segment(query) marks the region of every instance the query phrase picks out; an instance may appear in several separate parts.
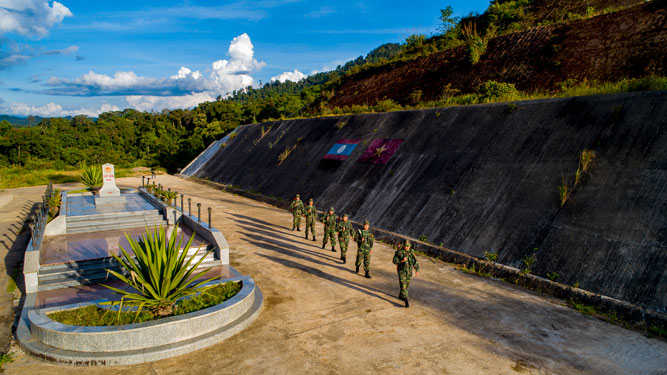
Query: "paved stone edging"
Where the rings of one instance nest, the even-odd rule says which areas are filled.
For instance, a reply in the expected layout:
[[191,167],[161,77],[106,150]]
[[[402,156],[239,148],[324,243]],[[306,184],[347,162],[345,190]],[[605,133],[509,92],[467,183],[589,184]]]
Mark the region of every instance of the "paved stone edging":
[[[469,268],[473,267],[481,273],[491,274],[493,277],[564,300],[570,300],[588,305],[594,306],[598,312],[608,314],[615,313],[617,317],[631,323],[637,327],[644,329],[653,325],[667,327],[667,314],[663,314],[620,300],[556,282],[531,274],[526,274],[516,268],[472,256],[462,252],[420,241],[416,239],[396,233],[375,228],[371,228],[377,240],[389,242],[403,241],[409,239],[413,244],[413,249],[427,254],[449,263],[463,265]],[[289,211],[289,202],[217,183],[199,178],[176,174],[175,176],[200,183],[261,202],[267,203],[282,209]],[[357,228],[361,227],[360,223],[349,220]]]
[[263,303],[263,295],[250,276],[241,277],[233,280],[241,280],[244,284],[238,294],[221,304],[191,313],[143,323],[138,323],[122,326],[98,327],[81,327],[64,325],[47,318],[45,313],[64,308],[62,307],[39,310],[33,310],[35,299],[34,294],[28,295],[17,331],[17,339],[24,350],[44,360],[73,365],[126,365],[148,362],[183,354],[212,345],[234,335],[248,326],[259,316]]

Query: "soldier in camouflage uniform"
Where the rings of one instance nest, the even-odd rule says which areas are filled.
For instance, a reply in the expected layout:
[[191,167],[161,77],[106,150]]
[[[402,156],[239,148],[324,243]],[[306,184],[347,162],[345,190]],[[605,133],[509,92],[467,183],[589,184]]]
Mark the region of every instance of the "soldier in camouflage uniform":
[[296,230],[300,232],[300,227],[301,217],[303,214],[304,207],[303,203],[300,199],[300,195],[297,193],[291,204],[291,209],[293,217],[293,224],[292,231]]
[[348,214],[344,214],[341,219],[338,223],[336,230],[338,234],[338,238],[339,244],[341,251],[341,259],[343,264],[347,263],[346,262],[346,255],[348,247],[350,236],[354,236],[354,229],[351,224],[348,220]]
[[337,218],[334,212],[334,208],[330,207],[329,211],[322,216],[321,220],[324,224],[324,236],[323,240],[322,249],[324,249],[329,238],[332,246],[332,251],[335,252],[336,238],[335,234],[337,225]]
[[310,229],[312,236],[312,241],[316,241],[315,233],[314,228],[314,223],[316,219],[317,215],[317,210],[313,203],[313,199],[310,197],[308,204],[304,207],[303,211],[303,215],[306,219],[305,220],[305,238],[308,239],[308,230]]
[[366,219],[363,224],[363,230],[357,230],[355,234],[355,242],[357,242],[358,246],[356,261],[356,273],[358,273],[363,259],[365,274],[365,278],[371,278],[370,273],[370,265],[372,248],[374,243],[374,237],[369,228],[370,228],[369,222]]
[[410,242],[406,240],[402,247],[396,251],[392,262],[397,265],[397,269],[399,281],[400,289],[399,299],[404,300],[406,309],[409,307],[408,296],[408,290],[412,274],[412,269],[415,268],[415,276],[418,276],[420,267],[411,246]]

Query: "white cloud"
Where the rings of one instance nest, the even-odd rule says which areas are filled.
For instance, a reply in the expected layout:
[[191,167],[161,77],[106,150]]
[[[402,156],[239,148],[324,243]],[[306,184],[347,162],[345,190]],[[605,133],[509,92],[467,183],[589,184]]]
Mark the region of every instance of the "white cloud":
[[104,112],[114,111],[118,111],[119,107],[109,104],[103,104],[99,109],[91,109],[83,108],[71,110],[64,110],[61,105],[52,102],[47,104],[39,106],[32,106],[28,104],[22,103],[0,104],[0,109],[4,113],[19,116],[29,116],[29,115],[45,117],[51,117],[72,116],[83,115],[91,117],[95,117]]
[[155,78],[138,76],[133,71],[117,72],[112,76],[91,71],[75,79],[70,80],[52,77],[46,83],[51,89],[42,90],[41,93],[56,95],[95,96],[102,95],[183,96],[199,93],[205,93],[210,97],[225,96],[233,91],[254,85],[254,80],[251,74],[261,69],[266,63],[258,61],[254,58],[254,48],[249,36],[245,33],[234,38],[230,43],[227,53],[229,59],[223,59],[215,61],[211,64],[210,74],[206,77],[199,71],[193,71],[186,67],[181,67],[176,74],[163,78]]
[[305,18],[318,19],[333,13],[336,11],[332,8],[328,6],[323,6],[316,10],[308,13],[304,15]]
[[0,3],[0,33],[14,33],[31,37],[42,37],[47,35],[50,28],[59,23],[66,17],[72,16],[71,11],[61,3],[53,1],[50,7],[49,2],[45,0],[2,0]]
[[216,100],[215,98],[208,93],[202,92],[204,93],[194,93],[189,95],[179,96],[126,96],[127,104],[140,111],[159,111],[166,108],[192,108],[203,102]]
[[48,50],[42,53],[44,55],[68,55],[76,52],[79,50],[79,46],[73,45],[66,48],[58,50]]
[[272,83],[273,82],[278,81],[282,83],[289,80],[293,82],[297,82],[307,77],[306,75],[299,71],[295,69],[293,72],[284,72],[271,78]]

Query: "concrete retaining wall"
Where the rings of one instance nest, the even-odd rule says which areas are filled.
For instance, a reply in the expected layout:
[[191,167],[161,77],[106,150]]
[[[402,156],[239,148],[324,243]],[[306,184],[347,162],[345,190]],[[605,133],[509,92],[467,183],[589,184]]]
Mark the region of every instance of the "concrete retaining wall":
[[[237,136],[206,160],[193,176],[282,199],[290,199],[295,193],[314,198],[319,209],[334,206],[338,212],[348,212],[357,221],[368,219],[374,227],[418,238],[480,258],[485,251],[498,253],[498,262],[518,269],[537,248],[533,272],[544,277],[553,271],[559,275],[556,281],[638,305],[662,314],[667,311],[667,91],[653,92],[543,100],[375,114],[282,121],[246,126],[236,129]],[[392,138],[405,140],[387,165],[362,164],[355,161],[373,139]],[[321,159],[338,139],[359,139],[363,142],[338,169],[332,172],[317,168]],[[597,155],[591,169],[572,192],[564,207],[560,207],[558,188],[564,177],[572,183],[582,150],[593,149]],[[278,155],[296,144],[295,148],[281,164]],[[262,137],[262,128],[270,132]]]

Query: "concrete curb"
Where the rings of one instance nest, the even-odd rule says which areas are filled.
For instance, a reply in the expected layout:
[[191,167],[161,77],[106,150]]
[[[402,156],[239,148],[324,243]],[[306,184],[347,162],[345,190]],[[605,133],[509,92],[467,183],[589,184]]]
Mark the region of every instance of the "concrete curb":
[[[420,241],[416,239],[396,233],[375,228],[371,228],[377,240],[393,243],[409,239],[413,244],[413,249],[427,254],[449,263],[463,265],[469,268],[473,267],[481,273],[489,274],[496,278],[551,296],[564,300],[594,306],[598,312],[606,314],[616,314],[617,317],[643,329],[653,326],[667,327],[667,314],[663,314],[620,300],[556,282],[531,274],[526,274],[516,268],[472,256],[462,252]],[[214,182],[184,175],[176,174],[175,176],[207,185],[222,190],[275,206],[289,211],[289,203],[281,200],[246,191]],[[355,228],[361,227],[360,223],[350,220]]]
[[241,280],[243,284],[242,290],[235,296],[221,304],[191,313],[143,323],[137,323],[123,326],[101,327],[74,327],[55,322],[45,316],[48,309],[38,310],[26,306],[34,306],[35,294],[28,295],[17,330],[17,339],[24,350],[44,360],[72,365],[128,365],[149,362],[191,352],[218,343],[248,327],[259,316],[263,303],[263,295],[250,276],[234,279]]

